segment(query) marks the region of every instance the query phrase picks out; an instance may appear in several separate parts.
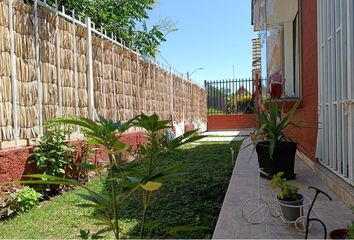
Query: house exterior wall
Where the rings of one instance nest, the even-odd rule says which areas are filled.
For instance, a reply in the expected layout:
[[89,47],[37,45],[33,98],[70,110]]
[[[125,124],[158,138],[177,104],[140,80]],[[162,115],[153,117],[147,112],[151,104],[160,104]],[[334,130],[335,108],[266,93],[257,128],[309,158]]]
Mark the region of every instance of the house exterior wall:
[[315,153],[316,153],[317,130],[318,114],[318,83],[317,60],[317,4],[316,0],[301,0],[301,56],[301,74],[302,102],[302,107],[297,110],[294,116],[294,121],[303,122],[299,124],[309,126],[309,128],[305,128],[295,129],[288,131],[289,136],[295,139],[299,144],[299,150],[313,161],[316,161]]

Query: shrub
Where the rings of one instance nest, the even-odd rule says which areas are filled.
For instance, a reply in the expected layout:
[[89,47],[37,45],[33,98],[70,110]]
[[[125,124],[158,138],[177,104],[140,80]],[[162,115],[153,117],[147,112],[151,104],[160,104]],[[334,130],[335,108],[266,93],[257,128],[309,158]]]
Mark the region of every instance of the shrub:
[[68,131],[62,126],[57,124],[49,123],[46,126],[46,130],[44,135],[40,138],[39,143],[38,141],[39,146],[35,147],[31,155],[32,162],[34,162],[37,168],[44,174],[61,177],[65,175],[65,166],[71,168],[72,163],[71,158],[70,152],[74,151],[74,147],[68,146],[65,142],[65,138]]
[[39,204],[39,200],[42,196],[43,195],[39,193],[34,190],[34,189],[27,186],[20,189],[16,189],[16,190],[13,189],[7,192],[1,198],[1,208],[2,216],[5,217],[9,217],[17,213],[17,214],[25,212],[28,212],[30,209]]
[[282,200],[296,200],[296,195],[299,189],[299,187],[293,184],[287,183],[285,179],[281,177],[285,174],[282,172],[280,172],[273,176],[273,177],[270,183],[270,184],[273,189],[277,188],[279,189],[278,198]]
[[14,200],[15,201],[14,205],[15,205],[16,212],[26,212],[30,210],[33,207],[39,204],[39,200],[42,196],[43,195],[39,193],[34,190],[34,189],[27,186],[26,187],[16,190],[16,196]]

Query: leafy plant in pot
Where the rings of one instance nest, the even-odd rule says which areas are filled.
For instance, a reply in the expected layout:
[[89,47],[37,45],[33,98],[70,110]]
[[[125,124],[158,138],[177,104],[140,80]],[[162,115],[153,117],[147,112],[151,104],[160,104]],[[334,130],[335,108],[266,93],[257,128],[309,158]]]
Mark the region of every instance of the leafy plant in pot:
[[282,213],[282,216],[288,221],[296,221],[301,215],[301,207],[299,207],[303,205],[303,199],[304,199],[303,195],[298,193],[299,189],[296,185],[288,183],[285,178],[283,178],[284,172],[280,172],[274,175],[270,183],[271,187],[274,189],[278,188],[279,190],[277,197]]
[[262,169],[261,176],[263,177],[270,178],[279,172],[284,172],[284,177],[287,179],[293,179],[297,176],[294,172],[295,155],[298,144],[285,135],[285,130],[292,127],[296,129],[300,127],[291,120],[295,112],[301,101],[300,98],[294,105],[284,118],[279,118],[278,103],[275,101],[270,100],[268,109],[265,109],[261,111],[255,110],[260,128],[256,132],[253,138],[258,158],[259,168]]

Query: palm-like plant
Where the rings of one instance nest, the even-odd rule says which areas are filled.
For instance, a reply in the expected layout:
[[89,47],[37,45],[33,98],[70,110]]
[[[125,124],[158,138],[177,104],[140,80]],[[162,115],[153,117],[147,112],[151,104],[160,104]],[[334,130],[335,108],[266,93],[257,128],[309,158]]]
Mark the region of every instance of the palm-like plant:
[[269,100],[269,108],[259,111],[255,110],[258,120],[260,126],[255,135],[255,142],[256,146],[259,142],[265,141],[263,140],[269,141],[269,155],[271,156],[273,155],[275,146],[280,142],[291,140],[285,136],[285,130],[289,127],[299,128],[299,125],[292,122],[292,118],[297,108],[301,102],[300,98],[294,105],[284,118],[280,119],[278,112],[279,112],[278,107],[278,101]]
[[175,166],[171,168],[161,170],[158,165],[159,159],[162,154],[170,151],[174,151],[181,146],[187,143],[193,142],[204,137],[199,135],[198,135],[196,130],[189,131],[169,142],[166,136],[166,130],[173,127],[168,120],[160,120],[157,114],[149,116],[141,114],[132,121],[132,125],[140,128],[145,131],[145,138],[147,139],[147,143],[140,146],[139,150],[142,160],[146,162],[145,167],[141,172],[135,172],[135,176],[129,177],[133,181],[139,182],[143,193],[143,207],[144,205],[141,227],[140,237],[143,238],[146,219],[147,211],[153,192],[157,190],[161,187],[163,182],[170,181],[177,175],[183,166]]
[[54,184],[78,186],[87,190],[87,194],[77,194],[83,199],[88,201],[90,203],[77,205],[80,207],[93,208],[99,210],[97,215],[91,217],[97,220],[98,225],[103,226],[103,228],[95,234],[96,237],[105,232],[112,230],[117,240],[119,237],[118,213],[119,207],[138,187],[133,188],[129,192],[119,191],[118,187],[120,186],[121,179],[114,177],[113,172],[113,168],[119,165],[122,161],[122,153],[127,152],[130,148],[119,140],[119,138],[131,125],[130,120],[127,123],[115,122],[100,117],[98,122],[96,122],[86,118],[59,118],[52,121],[58,124],[63,124],[76,125],[81,127],[89,143],[98,145],[103,147],[108,155],[109,161],[106,167],[108,172],[108,176],[107,180],[110,186],[110,192],[106,193],[98,193],[76,180],[64,179],[48,175],[35,174],[24,176],[35,180],[29,180],[21,181],[20,183]]

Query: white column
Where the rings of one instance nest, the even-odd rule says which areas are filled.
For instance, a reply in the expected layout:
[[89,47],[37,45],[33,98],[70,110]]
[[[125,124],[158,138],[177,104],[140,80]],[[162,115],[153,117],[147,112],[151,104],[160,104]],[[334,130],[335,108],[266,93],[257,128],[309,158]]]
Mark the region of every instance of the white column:
[[107,117],[106,100],[106,86],[104,76],[104,70],[105,72],[104,63],[104,46],[103,29],[101,26],[101,48],[102,52],[101,57],[101,76],[102,80],[101,82],[102,86],[103,102],[103,114],[106,119]]
[[116,85],[115,68],[115,51],[114,42],[113,40],[116,40],[112,33],[112,49],[112,73],[113,91],[113,99],[114,115],[113,119],[116,123],[117,119],[117,100]]
[[352,93],[352,89],[354,82],[353,76],[354,72],[353,66],[354,62],[354,56],[353,52],[354,48],[354,41],[353,37],[354,31],[353,29],[354,25],[353,23],[354,19],[353,20],[354,7],[353,0],[347,0],[347,44],[347,56],[348,62],[347,60],[348,82],[348,111],[348,149],[349,153],[348,154],[349,164],[348,162],[349,168],[349,177],[351,184],[354,184],[354,158],[353,145],[354,139],[353,141],[354,133],[353,123],[354,105],[354,97]]
[[42,136],[43,134],[43,118],[42,107],[43,97],[42,86],[40,68],[40,54],[39,33],[39,28],[38,7],[38,0],[35,0],[34,5],[34,10],[35,18],[34,22],[35,28],[35,46],[36,66],[36,70],[35,68],[37,78],[38,96],[38,121],[39,135]]
[[17,104],[17,86],[16,65],[16,61],[14,51],[14,43],[13,12],[13,0],[8,0],[8,11],[9,23],[10,51],[11,73],[12,95],[12,106],[13,124],[13,128],[15,145],[16,147],[19,145],[18,138],[19,138],[18,131],[18,125]]
[[88,101],[88,105],[89,119],[90,117],[93,121],[94,119],[94,101],[93,82],[93,70],[92,51],[92,36],[91,23],[91,19],[87,16],[85,19],[87,30],[87,40],[86,38],[87,44],[87,81]]
[[75,15],[75,11],[73,11],[72,14],[72,24],[73,30],[72,28],[73,44],[73,50],[72,48],[73,56],[73,76],[75,87],[75,114],[77,117],[80,116],[79,105],[79,97],[78,92],[79,88],[78,87],[77,68],[77,60],[76,37],[76,30]]
[[57,0],[55,1],[56,19],[56,41],[57,59],[57,74],[58,98],[58,115],[61,116],[62,116],[63,112],[62,107],[62,90],[61,75],[60,68],[61,70],[60,61],[60,55],[61,57],[60,50],[60,37],[59,20],[59,16],[58,5]]

